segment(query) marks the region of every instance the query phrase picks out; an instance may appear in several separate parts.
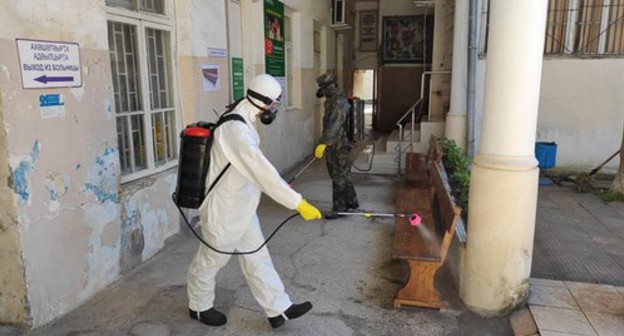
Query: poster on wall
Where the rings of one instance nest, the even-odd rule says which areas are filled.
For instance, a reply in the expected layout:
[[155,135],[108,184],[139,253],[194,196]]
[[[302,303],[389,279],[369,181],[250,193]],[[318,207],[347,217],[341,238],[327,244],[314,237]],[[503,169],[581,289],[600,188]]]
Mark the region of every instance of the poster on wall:
[[265,44],[265,51],[266,73],[276,77],[285,77],[284,30],[284,6],[282,2],[277,0],[264,0],[264,22]]
[[360,27],[359,31],[360,35],[360,51],[377,51],[377,18],[378,14],[377,11],[361,11],[360,14]]
[[216,91],[220,89],[220,72],[219,65],[213,64],[203,64],[202,67],[202,75],[204,87],[204,92],[212,91]]
[[231,57],[231,65],[232,87],[232,96],[233,100],[237,100],[241,98],[245,95],[244,88],[244,76],[243,59],[238,57]]
[[433,15],[419,15],[417,16],[400,16],[384,17],[382,26],[383,30],[383,47],[382,56],[384,63],[400,62],[407,63],[431,64],[431,60],[433,45]]

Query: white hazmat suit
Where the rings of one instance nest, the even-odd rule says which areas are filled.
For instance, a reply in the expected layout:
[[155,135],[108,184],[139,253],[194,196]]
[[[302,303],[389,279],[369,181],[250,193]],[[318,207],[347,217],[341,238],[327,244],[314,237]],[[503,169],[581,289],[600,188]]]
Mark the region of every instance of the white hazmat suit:
[[[214,248],[224,251],[245,251],[254,250],[264,242],[256,211],[262,192],[288,209],[296,209],[302,201],[302,196],[290,188],[260,150],[260,138],[254,126],[257,120],[259,109],[244,98],[231,113],[240,115],[245,119],[245,123],[236,120],[225,122],[216,129],[214,142],[211,151],[211,161],[206,186],[206,191],[227,164],[231,162],[231,166],[218,182],[199,208],[202,232],[205,240]],[[266,245],[256,253],[238,256],[242,271],[254,296],[269,317],[282,314],[292,303],[277,272],[274,267]],[[230,255],[217,253],[202,244],[189,267],[188,286],[189,308],[199,312],[212,308],[215,296],[215,278],[218,271],[228,262]]]

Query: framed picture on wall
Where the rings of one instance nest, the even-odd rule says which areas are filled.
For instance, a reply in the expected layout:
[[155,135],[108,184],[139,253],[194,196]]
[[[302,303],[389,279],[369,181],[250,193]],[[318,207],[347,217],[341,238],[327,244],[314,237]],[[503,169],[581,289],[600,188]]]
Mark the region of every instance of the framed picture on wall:
[[360,47],[360,51],[376,51],[377,49],[378,11],[363,11],[359,13],[360,17],[359,33]]
[[384,63],[394,63],[392,62],[430,64],[433,46],[433,15],[419,15],[415,16],[399,16],[383,17],[383,34],[382,59]]

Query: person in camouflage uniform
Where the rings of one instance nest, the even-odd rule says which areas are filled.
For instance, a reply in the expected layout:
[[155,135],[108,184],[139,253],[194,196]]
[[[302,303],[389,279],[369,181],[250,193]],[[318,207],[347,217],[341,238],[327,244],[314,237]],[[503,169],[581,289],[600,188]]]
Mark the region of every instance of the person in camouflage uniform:
[[321,158],[326,154],[326,160],[328,172],[332,180],[332,194],[333,202],[332,213],[325,216],[326,219],[335,219],[340,217],[336,212],[343,212],[352,209],[357,209],[359,205],[354,187],[351,178],[351,165],[350,154],[352,145],[347,133],[347,119],[350,112],[351,106],[344,93],[338,88],[336,77],[331,74],[327,73],[316,78],[317,88],[316,96],[319,98],[326,97],[324,105],[325,113],[323,120],[323,133],[314,153],[317,158]]

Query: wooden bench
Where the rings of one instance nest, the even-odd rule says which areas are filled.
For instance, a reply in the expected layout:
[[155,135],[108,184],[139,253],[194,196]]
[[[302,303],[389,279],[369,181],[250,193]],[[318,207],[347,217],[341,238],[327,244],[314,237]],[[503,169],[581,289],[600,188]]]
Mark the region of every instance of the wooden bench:
[[404,213],[417,212],[422,218],[421,227],[415,227],[411,226],[408,219],[398,217],[395,222],[395,232],[393,248],[393,258],[407,261],[409,268],[409,276],[407,282],[403,288],[399,289],[394,298],[394,307],[413,306],[432,308],[446,310],[446,304],[441,299],[434,282],[436,272],[443,265],[460,217],[461,209],[455,205],[451,196],[446,182],[444,169],[440,159],[442,154],[430,152],[425,160],[428,185],[420,185],[398,189],[396,201],[397,211]]

